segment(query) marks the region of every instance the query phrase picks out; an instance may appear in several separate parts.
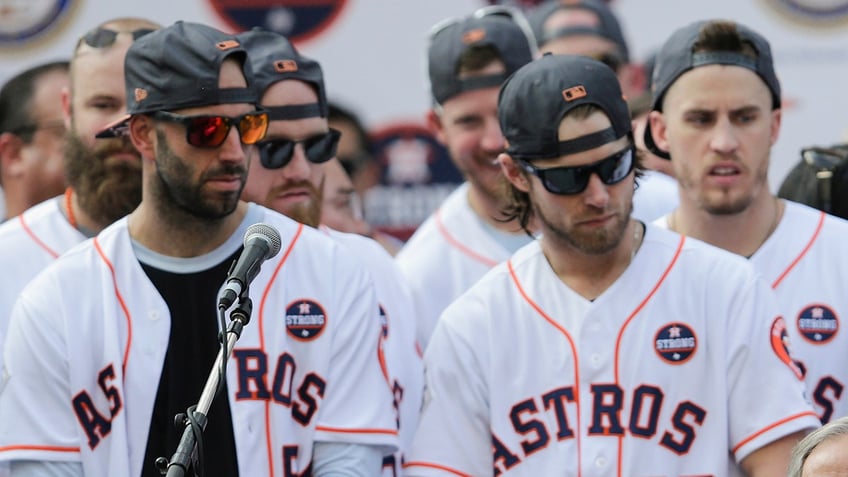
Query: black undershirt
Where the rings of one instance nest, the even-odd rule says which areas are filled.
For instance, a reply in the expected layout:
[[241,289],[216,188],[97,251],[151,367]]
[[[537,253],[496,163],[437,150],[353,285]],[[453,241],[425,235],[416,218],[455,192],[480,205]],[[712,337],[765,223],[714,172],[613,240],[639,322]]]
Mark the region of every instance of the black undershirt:
[[[193,273],[176,273],[155,268],[142,262],[142,267],[168,305],[171,318],[170,338],[156,397],[142,469],[142,477],[161,477],[154,464],[156,458],[163,457],[169,460],[177,448],[183,432],[183,427],[174,427],[174,416],[197,404],[220,347],[218,329],[217,292],[226,278],[231,264],[241,253],[241,248],[224,261],[206,270]],[[208,414],[208,422],[204,433],[204,476],[238,476],[237,460],[232,419],[225,382],[224,389],[213,401]],[[185,475],[195,475],[191,470]]]

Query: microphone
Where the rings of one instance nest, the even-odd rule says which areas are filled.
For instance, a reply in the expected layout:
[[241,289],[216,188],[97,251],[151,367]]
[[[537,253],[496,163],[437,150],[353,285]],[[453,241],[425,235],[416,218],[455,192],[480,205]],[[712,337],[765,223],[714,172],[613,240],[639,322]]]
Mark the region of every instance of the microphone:
[[257,223],[248,227],[244,236],[244,248],[237,262],[231,267],[225,287],[219,294],[218,308],[222,310],[228,309],[242,293],[246,291],[249,285],[258,273],[262,262],[275,256],[281,250],[281,236],[275,228],[267,224]]

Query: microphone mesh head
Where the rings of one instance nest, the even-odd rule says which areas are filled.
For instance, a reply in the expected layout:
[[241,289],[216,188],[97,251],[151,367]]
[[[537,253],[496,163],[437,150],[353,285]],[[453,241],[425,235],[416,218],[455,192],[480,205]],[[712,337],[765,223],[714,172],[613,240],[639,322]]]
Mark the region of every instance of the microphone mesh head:
[[267,242],[269,246],[269,249],[266,258],[267,260],[279,253],[281,246],[281,237],[278,231],[273,227],[264,223],[257,223],[248,227],[244,236],[244,245],[247,246],[249,240],[255,236]]

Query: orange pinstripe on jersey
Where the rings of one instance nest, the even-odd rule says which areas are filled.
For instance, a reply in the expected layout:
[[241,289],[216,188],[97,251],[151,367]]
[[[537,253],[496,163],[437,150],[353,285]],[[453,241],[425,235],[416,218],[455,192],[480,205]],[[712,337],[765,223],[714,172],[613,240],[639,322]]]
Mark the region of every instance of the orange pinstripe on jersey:
[[744,439],[731,450],[734,455],[741,447],[762,434],[778,426],[790,421],[807,416],[819,417],[812,411],[808,411],[791,416],[778,421],[760,430]]
[[[264,310],[266,301],[272,285],[275,281],[280,271],[301,235],[304,225],[299,223],[296,232],[294,236],[273,273],[262,295],[259,311],[259,324],[258,322],[260,349],[264,352],[265,348],[264,339]],[[271,426],[270,423],[270,402],[266,400],[265,407],[266,448],[269,468],[269,475],[275,475],[274,469],[273,452],[273,445],[270,433]]]
[[778,278],[771,285],[772,289],[776,289],[793,268],[797,265],[810,249],[817,239],[823,227],[826,216],[825,212],[820,212],[819,221],[813,234],[808,243],[795,259],[790,264]]
[[24,230],[38,246],[42,248],[50,255],[54,258],[58,258],[59,253],[55,251],[51,248],[38,237],[31,229],[26,222],[24,218],[25,214],[20,214],[18,218],[21,225]]
[[441,218],[441,209],[438,209],[435,213],[435,221],[439,231],[450,245],[469,257],[490,267],[497,265],[498,261],[478,254],[463,244],[453,236],[444,224]]
[[436,469],[444,471],[460,477],[473,477],[469,474],[466,474],[459,471],[446,466],[435,464],[423,462],[410,462],[403,465],[404,469],[412,466],[427,467]]
[[109,269],[111,273],[114,290],[117,299],[125,316],[127,323],[127,339],[124,350],[124,355],[122,365],[122,381],[126,373],[126,367],[132,342],[132,322],[131,315],[118,287],[113,264],[110,261],[103,250],[97,236],[93,240],[94,245],[100,257]]
[[[507,264],[510,276],[518,291],[521,296],[537,313],[556,329],[560,331],[567,340],[571,348],[571,353],[575,358],[574,363],[575,401],[577,405],[577,429],[582,429],[581,422],[581,401],[580,397],[579,358],[574,342],[568,331],[542,310],[540,306],[529,297],[522,286],[513,267],[512,260],[508,260]],[[577,466],[578,472],[577,476],[581,477],[582,467],[581,432],[576,432],[575,435],[577,450]]]
[[[616,340],[614,365],[615,369],[614,373],[616,386],[620,381],[619,357],[620,347],[624,332],[630,323],[643,308],[664,282],[671,270],[677,262],[687,237],[681,235],[677,248],[671,260],[663,273],[655,285],[644,299],[634,310],[626,320],[620,329],[619,334]],[[617,476],[622,477],[623,457],[623,444],[624,434],[618,437],[617,468]]]

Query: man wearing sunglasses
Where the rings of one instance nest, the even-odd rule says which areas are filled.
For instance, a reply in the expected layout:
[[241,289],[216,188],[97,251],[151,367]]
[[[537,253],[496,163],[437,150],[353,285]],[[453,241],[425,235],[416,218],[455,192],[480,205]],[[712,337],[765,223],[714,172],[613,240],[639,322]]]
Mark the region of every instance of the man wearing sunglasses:
[[397,255],[396,260],[410,286],[416,306],[418,319],[418,341],[425,347],[439,316],[447,305],[466,290],[493,266],[505,259],[515,250],[532,240],[514,221],[504,221],[501,212],[505,201],[503,177],[496,159],[506,146],[497,119],[497,93],[502,82],[518,68],[532,60],[535,50],[529,28],[520,13],[503,7],[485,7],[466,17],[447,20],[433,27],[427,53],[429,78],[433,107],[428,113],[427,120],[437,139],[446,146],[453,162],[466,179],[416,231]]
[[842,285],[848,278],[848,256],[845,252],[848,224],[844,220],[775,196],[767,182],[771,148],[778,137],[782,119],[781,92],[768,41],[758,33],[739,23],[712,20],[693,23],[674,32],[657,55],[654,78],[655,96],[644,141],[659,156],[669,160],[679,181],[681,205],[656,223],[748,258],[775,290],[780,310],[787,321],[794,354],[803,368],[808,393],[823,423],[848,414],[848,366],[848,334],[840,331],[842,319],[848,315],[848,298]]
[[[44,127],[32,136],[61,133],[64,139],[63,166],[69,184],[64,194],[31,207],[18,216],[0,226],[0,264],[5,272],[0,277],[0,368],[3,360],[3,338],[15,300],[26,284],[60,255],[133,210],[141,199],[140,157],[130,142],[125,138],[96,142],[94,136],[101,127],[126,113],[123,73],[124,58],[137,30],[151,31],[158,28],[157,24],[142,18],[119,18],[105,21],[79,39],[70,62],[69,83],[57,96],[50,99],[56,104],[43,106],[62,112],[62,119],[48,118],[38,126]],[[92,44],[86,39],[97,32],[106,30],[116,34],[111,45]],[[50,181],[45,181],[40,187],[55,191]],[[40,104],[32,112],[43,111]]]
[[68,85],[68,61],[58,61],[35,66],[16,75],[4,84],[0,92],[0,183],[5,206],[4,220],[18,215],[32,206],[60,194],[65,188],[65,181],[62,148],[64,143],[65,129],[61,106],[61,93]]
[[[236,37],[197,23],[180,22],[138,38],[127,51],[124,74],[128,116],[107,127],[99,136],[127,134],[142,157],[142,202],[128,215],[63,257],[22,292],[9,326],[5,387],[0,392],[0,459],[11,461],[12,475],[160,476],[154,459],[173,456],[184,429],[174,426],[174,416],[197,404],[220,347],[217,319],[225,320],[226,310],[218,310],[218,296],[233,261],[240,256],[246,229],[259,222],[280,231],[284,250],[265,262],[243,297],[252,299],[252,319],[242,332],[208,412],[196,467],[192,465],[186,475],[204,470],[210,475],[323,475],[349,467],[357,471],[350,475],[375,475],[383,452],[393,452],[397,439],[390,392],[386,386],[377,353],[380,330],[374,311],[377,305],[370,279],[332,240],[273,211],[240,200],[251,156],[267,128],[267,113],[256,110],[257,97],[247,53]],[[359,461],[363,454],[376,455],[376,459]]]
[[[318,63],[299,54],[287,39],[275,33],[256,29],[237,36],[248,52],[260,97],[260,106],[271,118],[266,136],[258,145],[258,162],[252,165],[242,197],[278,211],[299,222],[322,231],[344,247],[349,255],[359,261],[361,268],[370,271],[376,290],[378,306],[374,308],[373,319],[381,323],[383,331],[379,351],[385,377],[394,399],[392,415],[399,427],[401,447],[399,451],[382,459],[383,476],[402,475],[403,452],[408,450],[417,422],[423,386],[423,372],[421,359],[416,348],[414,310],[409,292],[391,257],[375,240],[359,235],[340,232],[321,226],[326,167],[341,167],[335,155],[340,134],[328,126],[328,106],[322,70]],[[350,396],[347,412],[357,414],[362,404],[358,399],[372,399],[369,392],[382,393],[386,384],[381,388],[364,389],[362,393],[340,388],[339,393]],[[363,382],[355,381],[356,386],[363,387]]]
[[781,322],[768,286],[742,259],[631,217],[634,185],[638,170],[628,109],[615,74],[599,61],[580,56],[554,55],[540,58],[519,70],[502,86],[498,114],[509,148],[499,157],[513,194],[510,211],[522,224],[538,218],[542,236],[491,271],[444,312],[425,353],[426,395],[407,476],[462,475],[725,475],[737,462],[749,476],[785,475],[790,449],[804,431],[818,424],[774,325]]

